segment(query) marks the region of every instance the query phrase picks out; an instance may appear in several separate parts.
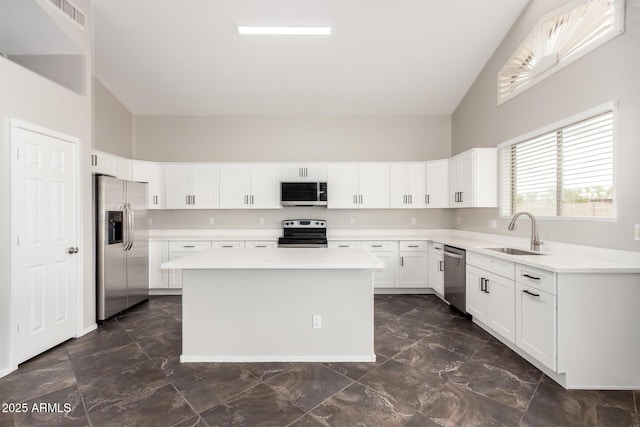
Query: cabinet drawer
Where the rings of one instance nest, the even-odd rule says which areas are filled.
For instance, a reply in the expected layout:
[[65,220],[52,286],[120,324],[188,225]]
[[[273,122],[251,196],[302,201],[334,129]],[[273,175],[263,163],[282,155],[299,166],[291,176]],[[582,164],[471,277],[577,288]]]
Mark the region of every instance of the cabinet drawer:
[[441,253],[442,255],[444,248],[444,244],[437,242],[432,242],[432,248],[435,254],[436,253]]
[[427,249],[427,242],[425,241],[400,241],[399,243],[400,247],[400,251],[426,251]]
[[392,251],[397,250],[397,242],[393,241],[361,241],[361,247],[370,251]]
[[491,272],[493,273],[513,280],[515,276],[514,262],[512,262],[473,252],[467,250],[466,259],[466,263]]
[[516,264],[516,282],[524,284],[554,295],[556,295],[556,277],[555,273],[540,269],[520,264]]
[[211,248],[211,241],[174,241],[169,243],[169,252],[199,252],[203,250]]
[[246,241],[245,243],[245,247],[250,248],[276,248],[277,246],[277,242],[273,241]]
[[360,246],[360,242],[356,241],[328,241],[328,247],[331,248],[359,248]]
[[214,248],[243,248],[246,246],[245,245],[244,241],[212,241],[211,243],[211,247]]

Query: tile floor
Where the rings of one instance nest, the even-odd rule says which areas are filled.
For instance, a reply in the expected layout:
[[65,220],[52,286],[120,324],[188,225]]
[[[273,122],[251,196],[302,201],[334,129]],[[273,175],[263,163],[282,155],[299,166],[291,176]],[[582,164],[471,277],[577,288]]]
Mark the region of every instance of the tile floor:
[[375,346],[378,359],[377,363],[233,364],[180,364],[181,314],[181,297],[156,297],[112,320],[86,336],[67,342],[20,366],[19,370],[0,380],[0,402],[13,403],[69,405],[59,411],[29,412],[25,414],[0,413],[0,426],[68,425],[73,426],[263,426],[450,426],[640,426],[640,392],[622,391],[565,391],[534,367],[433,296],[382,295],[375,298]]

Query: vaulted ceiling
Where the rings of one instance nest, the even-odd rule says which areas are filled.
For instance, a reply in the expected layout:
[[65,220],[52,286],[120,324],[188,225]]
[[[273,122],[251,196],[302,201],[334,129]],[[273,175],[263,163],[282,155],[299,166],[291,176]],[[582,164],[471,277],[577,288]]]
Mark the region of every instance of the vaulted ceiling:
[[[529,0],[217,0],[93,0],[95,75],[133,114],[210,115],[260,115],[283,114],[344,115],[451,114]],[[236,24],[283,25],[329,25],[334,29],[331,36],[240,36]]]

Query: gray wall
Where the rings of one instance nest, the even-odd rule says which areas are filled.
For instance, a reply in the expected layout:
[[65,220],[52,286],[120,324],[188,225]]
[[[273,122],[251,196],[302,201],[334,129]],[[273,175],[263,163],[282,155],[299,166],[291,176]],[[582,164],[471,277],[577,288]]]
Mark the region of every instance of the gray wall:
[[[497,107],[496,74],[539,19],[544,15],[569,1],[538,0],[530,2],[476,80],[452,116],[452,155],[474,147],[495,147],[500,143],[609,101],[618,101],[616,153],[616,166],[618,219],[615,223],[601,222],[545,220],[541,223],[542,239],[630,250],[640,250],[640,243],[633,240],[633,224],[640,223],[640,199],[638,195],[640,147],[640,57],[640,0],[626,1],[626,28],[625,33],[503,104]],[[498,209],[460,209],[455,212],[456,229],[512,234],[506,230],[507,219],[498,220],[498,230],[488,229],[488,219],[499,219]],[[529,228],[523,223],[515,234],[528,236]]]
[[411,161],[447,158],[450,154],[450,115],[436,116],[174,116],[134,116],[134,141],[135,159],[162,161],[387,161]]
[[[450,116],[206,116],[202,117],[184,116],[134,116],[134,149],[136,159],[163,161],[370,161],[417,161],[447,158],[450,154]],[[270,229],[279,228],[282,219],[317,217],[328,220],[331,228],[446,228],[451,226],[450,214],[442,210],[340,210],[288,208],[280,210],[268,210],[152,211],[150,215],[153,229],[218,228],[259,228],[259,218],[264,218],[264,228]],[[210,217],[215,218],[215,226],[209,226]],[[350,225],[350,218],[354,218],[356,224]],[[411,218],[416,218],[416,225],[411,224]]]
[[85,58],[81,55],[11,55],[9,59],[49,79],[82,95],[86,94],[86,86],[85,75],[86,71]]
[[94,123],[93,128],[94,133],[93,148],[102,151],[132,159],[133,153],[132,147],[133,131],[133,116],[94,75],[93,80],[93,119]]

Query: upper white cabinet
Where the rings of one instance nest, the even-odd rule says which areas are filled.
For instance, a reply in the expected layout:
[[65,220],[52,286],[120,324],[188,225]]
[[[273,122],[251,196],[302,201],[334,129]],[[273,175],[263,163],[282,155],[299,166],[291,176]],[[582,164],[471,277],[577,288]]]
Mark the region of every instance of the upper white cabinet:
[[145,161],[133,160],[131,167],[133,181],[148,183],[147,191],[148,195],[148,200],[147,205],[149,209],[163,209],[165,205],[164,172],[164,166],[159,163]]
[[497,153],[495,148],[476,148],[464,152],[449,159],[449,207],[497,207]]
[[281,166],[281,180],[285,182],[325,182],[327,179],[327,165],[324,163],[288,163]]
[[218,207],[218,166],[211,164],[165,164],[165,177],[166,209],[209,209]]
[[390,208],[389,165],[385,163],[336,163],[328,165],[327,191],[328,195],[328,208]]
[[446,160],[440,160],[428,162],[425,165],[425,175],[426,181],[425,185],[426,189],[424,202],[426,203],[427,208],[449,208],[449,160],[445,159]]
[[92,150],[91,159],[91,168],[93,174],[107,175],[117,177],[117,156],[96,150]]
[[390,208],[424,208],[426,200],[425,193],[425,163],[392,163],[389,168],[390,174]]
[[280,201],[280,168],[279,164],[258,163],[254,164],[220,164],[220,208],[227,209],[251,208],[268,209],[274,209],[281,208]]

